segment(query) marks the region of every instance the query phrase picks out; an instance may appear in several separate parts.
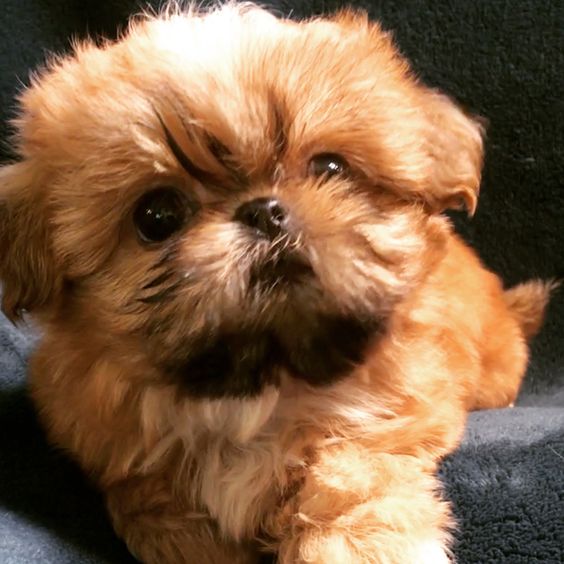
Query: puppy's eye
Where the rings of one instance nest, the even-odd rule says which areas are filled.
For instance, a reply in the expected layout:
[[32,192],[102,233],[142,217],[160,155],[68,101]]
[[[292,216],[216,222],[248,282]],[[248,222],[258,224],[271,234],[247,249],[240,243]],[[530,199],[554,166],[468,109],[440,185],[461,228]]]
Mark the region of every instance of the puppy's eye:
[[144,242],[161,242],[167,239],[183,227],[188,218],[192,215],[194,210],[190,207],[186,197],[176,189],[171,187],[161,187],[148,192],[141,197],[137,203],[133,215],[133,221],[140,238]]
[[316,155],[310,160],[308,170],[310,174],[318,177],[325,175],[329,176],[342,175],[346,173],[348,169],[348,164],[344,158],[337,154],[329,153],[322,153],[317,155]]

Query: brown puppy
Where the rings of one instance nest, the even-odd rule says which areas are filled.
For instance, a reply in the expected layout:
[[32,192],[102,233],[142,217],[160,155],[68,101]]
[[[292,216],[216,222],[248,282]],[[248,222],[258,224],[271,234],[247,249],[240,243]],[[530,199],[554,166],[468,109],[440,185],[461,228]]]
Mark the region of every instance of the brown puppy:
[[22,96],[16,141],[21,161],[0,171],[0,274],[4,285],[3,310],[14,319],[29,310],[45,332],[30,365],[31,392],[52,442],[69,451],[104,492],[115,528],[138,558],[149,563],[253,562],[261,550],[277,551],[280,563],[446,563],[451,516],[434,475],[439,459],[458,445],[468,409],[505,406],[515,399],[527,361],[526,339],[538,329],[550,287],[537,281],[504,292],[500,282],[454,234],[442,210],[463,205],[472,213],[476,207],[482,157],[482,130],[448,99],[418,83],[386,34],[363,15],[344,12],[332,18],[298,23],[278,19],[253,6],[228,6],[209,13],[178,13],[137,21],[117,44],[77,46],[72,56],[53,61]]

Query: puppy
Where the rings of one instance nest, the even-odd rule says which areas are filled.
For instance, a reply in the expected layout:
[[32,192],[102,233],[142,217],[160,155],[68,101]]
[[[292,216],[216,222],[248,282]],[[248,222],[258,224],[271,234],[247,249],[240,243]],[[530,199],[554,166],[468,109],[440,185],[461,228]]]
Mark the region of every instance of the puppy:
[[114,527],[136,557],[147,563],[255,562],[262,551],[276,553],[279,563],[447,563],[452,518],[435,476],[438,461],[459,443],[468,409],[508,406],[515,400],[527,362],[526,340],[538,330],[551,286],[535,280],[507,291],[457,236],[441,212],[449,208],[476,209],[482,158],[482,128],[447,98],[418,82],[386,33],[364,15],[345,11],[333,17],[297,23],[279,19],[256,7],[229,5],[208,12],[178,11],[137,20],[118,43],[76,45],[72,55],[54,60],[21,96],[14,143],[21,159],[1,170],[0,262],[4,312],[15,320],[28,311],[43,329],[43,338],[30,363],[30,392],[53,445],[67,450],[104,493]]

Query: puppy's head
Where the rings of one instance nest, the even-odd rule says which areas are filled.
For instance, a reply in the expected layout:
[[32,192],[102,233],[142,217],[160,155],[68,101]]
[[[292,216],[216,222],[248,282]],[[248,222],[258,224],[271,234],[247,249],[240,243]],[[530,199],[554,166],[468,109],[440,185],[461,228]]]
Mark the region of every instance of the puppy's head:
[[385,33],[361,15],[342,13],[333,18],[299,23],[279,20],[256,8],[229,6],[207,14],[179,14],[136,22],[123,39],[114,44],[77,46],[74,55],[54,62],[21,97],[21,114],[15,125],[21,161],[0,171],[0,273],[4,286],[3,309],[14,318],[27,309],[44,321],[84,336],[84,343],[98,343],[144,368],[138,372],[157,381],[174,382],[189,395],[203,397],[238,396],[256,393],[267,383],[276,383],[280,369],[315,386],[345,376],[382,332],[395,305],[419,286],[442,252],[448,227],[438,214],[447,208],[463,206],[474,212],[479,184],[482,147],[480,127],[443,96],[419,85]]

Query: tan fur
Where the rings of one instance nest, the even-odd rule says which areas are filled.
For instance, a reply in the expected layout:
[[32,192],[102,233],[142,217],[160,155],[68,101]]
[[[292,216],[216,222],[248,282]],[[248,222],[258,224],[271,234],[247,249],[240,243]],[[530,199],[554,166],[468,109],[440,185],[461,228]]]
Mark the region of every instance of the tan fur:
[[[70,453],[104,492],[114,526],[136,556],[147,563],[254,562],[261,550],[277,552],[280,563],[448,563],[449,532],[454,523],[435,476],[438,461],[458,445],[468,409],[508,406],[515,400],[528,360],[525,338],[538,330],[550,287],[538,281],[504,292],[500,282],[457,237],[440,211],[464,205],[471,214],[476,210],[482,155],[482,128],[447,98],[418,83],[384,31],[361,14],[343,12],[333,17],[298,23],[277,19],[259,8],[229,5],[209,13],[170,11],[164,16],[138,19],[117,44],[77,44],[74,55],[51,62],[22,95],[15,142],[22,161],[0,171],[0,276],[4,285],[3,309],[14,319],[27,309],[40,323],[45,335],[30,364],[30,391],[52,442]],[[327,386],[313,386],[282,370],[279,383],[250,398],[199,399],[183,395],[158,367],[190,338],[221,328],[233,331],[242,324],[273,324],[289,342],[313,321],[313,312],[385,316],[388,329],[346,378]],[[311,262],[316,281],[293,292],[249,297],[249,263],[261,259],[262,246],[252,250],[231,218],[239,203],[270,194],[288,202],[302,231],[294,246]],[[131,219],[133,205],[147,189],[164,185],[178,187],[202,203],[196,220],[179,240],[172,266],[187,281],[170,302],[140,306],[161,249],[139,244]],[[322,181],[307,174],[310,157],[325,152],[342,154],[355,173]],[[167,147],[160,118],[189,158],[218,179],[214,187],[190,178]],[[207,144],[204,132],[220,140],[248,181],[245,191],[233,186]]]
[[526,337],[530,338],[536,335],[540,329],[544,316],[544,311],[550,298],[550,294],[560,286],[560,283],[555,281],[547,281],[533,280],[513,287],[503,293],[506,304],[517,318],[521,326]]

